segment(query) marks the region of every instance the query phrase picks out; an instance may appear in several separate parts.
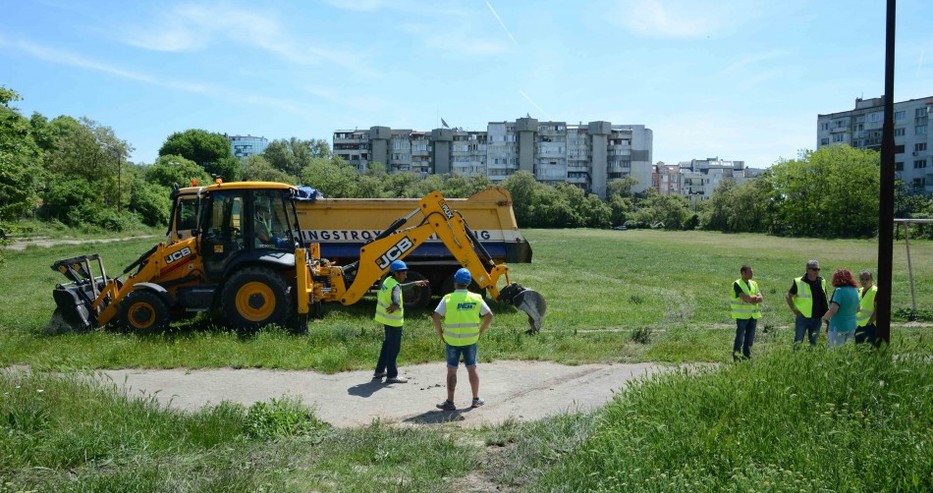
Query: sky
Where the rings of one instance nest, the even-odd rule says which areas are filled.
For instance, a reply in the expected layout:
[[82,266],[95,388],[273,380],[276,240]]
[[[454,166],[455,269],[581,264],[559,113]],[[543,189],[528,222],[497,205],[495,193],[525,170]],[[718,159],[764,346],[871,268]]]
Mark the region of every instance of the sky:
[[[511,121],[526,116],[572,124],[601,120],[619,124],[641,124],[653,130],[653,161],[671,163],[714,157],[744,161],[749,167],[766,167],[816,146],[817,115],[854,109],[855,99],[879,97],[884,90],[885,2],[880,0],[580,0],[448,0],[161,1],[0,0],[0,85],[17,91],[24,99],[11,104],[25,115],[86,117],[108,127],[133,147],[132,161],[151,164],[168,135],[188,129],[279,139],[332,139],[334,130],[382,126],[428,130],[441,127],[441,118],[453,127],[484,131],[489,121]],[[933,1],[903,0],[897,4],[895,101],[933,96]]]

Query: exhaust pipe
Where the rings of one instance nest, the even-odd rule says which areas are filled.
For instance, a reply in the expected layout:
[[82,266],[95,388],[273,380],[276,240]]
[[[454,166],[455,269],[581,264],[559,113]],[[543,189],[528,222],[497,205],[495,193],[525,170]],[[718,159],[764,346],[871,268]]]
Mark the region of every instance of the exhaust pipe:
[[528,289],[517,283],[512,283],[501,290],[498,301],[510,304],[527,314],[530,328],[527,332],[532,335],[538,333],[542,327],[547,305],[543,296],[534,290]]

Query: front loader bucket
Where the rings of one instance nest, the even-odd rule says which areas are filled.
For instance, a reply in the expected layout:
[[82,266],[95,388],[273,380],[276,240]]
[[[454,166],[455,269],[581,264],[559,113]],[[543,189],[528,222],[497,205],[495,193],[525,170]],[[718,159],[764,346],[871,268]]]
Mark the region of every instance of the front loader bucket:
[[533,334],[537,333],[541,328],[543,324],[543,320],[547,307],[546,301],[542,295],[533,290],[525,288],[517,283],[512,283],[500,291],[499,300],[503,302],[508,303],[525,312],[528,316],[528,321],[530,326],[528,333]]
[[[57,333],[69,330],[76,331],[86,330],[92,327],[91,313],[85,296],[90,295],[91,289],[89,285],[60,285],[53,290],[53,297],[56,303],[56,308],[50,321],[46,327],[46,333]],[[84,295],[78,290],[86,291]]]
[[[53,297],[57,307],[45,329],[47,333],[61,332],[69,329],[76,331],[86,330],[96,325],[96,313],[93,308],[95,300],[104,288],[109,280],[103,267],[103,263],[98,254],[92,254],[55,261],[51,269],[61,273],[72,282],[57,285],[53,291]],[[97,264],[98,277],[94,275],[93,264]]]

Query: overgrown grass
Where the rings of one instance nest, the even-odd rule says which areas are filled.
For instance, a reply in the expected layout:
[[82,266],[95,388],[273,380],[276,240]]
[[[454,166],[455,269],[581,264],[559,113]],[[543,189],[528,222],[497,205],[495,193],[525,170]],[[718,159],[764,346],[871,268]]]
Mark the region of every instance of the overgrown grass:
[[67,376],[6,370],[0,377],[0,492],[27,490],[52,491],[134,491],[145,492],[226,491],[236,492],[283,491],[375,492],[390,491],[437,491],[437,486],[448,478],[461,476],[476,466],[478,447],[458,442],[439,430],[397,429],[376,424],[357,430],[338,430],[318,421],[308,409],[296,401],[280,400],[256,404],[247,409],[238,404],[225,403],[190,414],[163,408],[152,398],[127,398],[113,385],[104,387],[84,374]]
[[874,491],[924,492],[933,490],[933,364],[909,346],[880,352],[850,345],[834,351],[773,351],[770,355],[741,364],[684,370],[680,372],[655,375],[644,384],[632,383],[598,414],[591,430],[578,424],[573,417],[562,417],[546,425],[545,433],[555,434],[554,444],[583,443],[567,453],[558,447],[548,454],[539,442],[538,423],[516,432],[512,456],[502,460],[504,481],[517,476],[530,483],[530,491],[692,491],[766,491],[770,492],[801,491],[851,492]]
[[[511,307],[493,303],[496,319],[483,341],[483,359],[536,359],[570,363],[622,361],[724,361],[729,358],[734,324],[729,318],[727,293],[741,263],[752,263],[766,300],[755,349],[758,353],[790,344],[792,319],[782,298],[794,277],[800,275],[806,258],[820,258],[825,272],[842,265],[854,271],[874,267],[877,242],[866,240],[816,240],[695,232],[568,230],[525,230],[534,250],[534,263],[511,265],[511,278],[544,294],[549,308],[543,332],[534,337],[525,336],[526,316]],[[146,338],[106,331],[48,337],[41,333],[54,308],[50,290],[64,278],[48,267],[55,259],[100,251],[112,273],[119,272],[153,244],[150,239],[124,242],[8,251],[0,272],[4,295],[0,300],[0,365],[25,364],[48,368],[193,367],[258,367],[319,370],[333,372],[371,366],[383,334],[372,318],[374,299],[368,297],[353,307],[329,306],[323,320],[312,322],[307,337],[291,336],[273,327],[247,339],[202,320],[178,324],[166,333]],[[408,312],[400,364],[440,361],[443,356],[430,322],[430,309]],[[917,302],[921,318],[933,304],[933,242],[918,241],[911,244]],[[911,302],[904,247],[900,243],[895,247],[893,305],[903,315]],[[932,350],[928,328],[896,328],[893,340],[922,341],[924,351]]]

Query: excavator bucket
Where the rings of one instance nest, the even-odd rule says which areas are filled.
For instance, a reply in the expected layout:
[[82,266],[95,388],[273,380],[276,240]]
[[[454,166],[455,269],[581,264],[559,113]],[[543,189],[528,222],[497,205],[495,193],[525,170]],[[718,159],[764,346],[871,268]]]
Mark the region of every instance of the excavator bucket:
[[534,290],[528,289],[517,283],[513,283],[500,290],[499,301],[511,304],[528,315],[528,320],[530,327],[528,331],[529,334],[535,334],[540,331],[543,324],[543,320],[547,307],[546,301],[543,296]]

